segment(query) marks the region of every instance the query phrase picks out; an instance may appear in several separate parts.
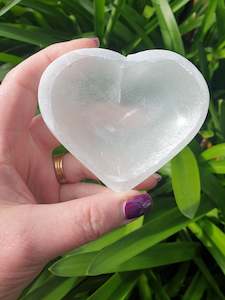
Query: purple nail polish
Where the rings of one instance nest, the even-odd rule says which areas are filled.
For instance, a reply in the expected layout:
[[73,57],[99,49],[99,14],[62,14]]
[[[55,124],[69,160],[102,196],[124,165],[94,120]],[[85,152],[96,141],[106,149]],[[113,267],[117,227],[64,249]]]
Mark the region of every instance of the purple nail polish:
[[127,219],[131,219],[136,218],[142,215],[148,211],[152,205],[152,199],[150,195],[146,193],[144,194],[142,194],[138,195],[131,199],[126,202],[124,206],[124,214],[126,218]]

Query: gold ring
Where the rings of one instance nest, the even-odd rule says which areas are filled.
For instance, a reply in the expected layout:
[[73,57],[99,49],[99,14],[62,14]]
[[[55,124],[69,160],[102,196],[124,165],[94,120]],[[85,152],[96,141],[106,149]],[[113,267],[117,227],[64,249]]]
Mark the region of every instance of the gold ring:
[[60,184],[64,184],[68,182],[67,181],[64,175],[63,164],[63,159],[64,155],[56,155],[58,156],[53,156],[53,162],[55,173],[57,180]]

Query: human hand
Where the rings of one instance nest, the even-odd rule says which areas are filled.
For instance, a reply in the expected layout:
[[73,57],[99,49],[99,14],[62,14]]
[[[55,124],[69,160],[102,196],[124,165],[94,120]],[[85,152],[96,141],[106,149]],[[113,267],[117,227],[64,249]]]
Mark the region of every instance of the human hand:
[[[144,213],[146,207],[151,206],[151,198],[146,194],[141,194],[135,190],[125,193],[115,193],[100,185],[78,182],[84,178],[96,178],[79,161],[70,154],[65,155],[63,161],[64,175],[68,183],[60,185],[56,178],[52,161],[52,151],[60,144],[46,127],[40,115],[35,116],[37,105],[37,91],[40,78],[47,65],[64,53],[79,48],[98,47],[98,39],[81,39],[74,41],[56,44],[45,49],[32,56],[8,73],[0,88],[0,239],[1,243],[0,258],[0,299],[9,300],[17,298],[23,289],[42,269],[48,261],[61,254],[93,239],[110,230],[127,222],[127,219],[136,217]],[[142,189],[153,188],[160,178],[157,174],[150,177],[142,184],[138,188]]]

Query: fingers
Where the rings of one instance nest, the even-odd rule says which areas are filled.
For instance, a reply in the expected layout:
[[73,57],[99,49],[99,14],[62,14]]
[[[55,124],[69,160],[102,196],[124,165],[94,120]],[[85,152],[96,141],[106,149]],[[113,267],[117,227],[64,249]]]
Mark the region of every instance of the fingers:
[[31,248],[36,250],[33,253],[44,260],[48,260],[65,252],[73,249],[89,241],[97,238],[106,232],[125,223],[129,220],[144,214],[151,206],[152,202],[149,194],[141,194],[136,191],[132,191],[125,193],[116,193],[108,191],[93,196],[56,204],[46,205],[38,205],[34,206],[30,215],[32,232],[30,237],[32,246]]
[[[60,200],[61,202],[66,201],[73,199],[90,196],[96,194],[104,192],[109,190],[108,188],[104,186],[99,184],[87,183],[83,183],[79,182],[79,183],[61,185],[60,192]],[[158,184],[161,179],[160,175],[156,173],[152,175],[152,176],[148,178],[142,183],[135,188],[135,190],[149,190],[154,188]]]
[[8,74],[4,80],[0,88],[0,105],[1,127],[13,129],[14,128],[18,130],[27,126],[30,122],[36,110],[38,85],[42,74],[46,67],[54,60],[67,52],[80,48],[98,47],[98,40],[94,38],[92,39],[79,39],[67,42],[52,45],[41,51],[35,54],[20,64],[11,71]]
[[[93,179],[97,180],[97,177],[90,171],[77,159],[72,155],[72,154],[68,153],[64,155],[63,160],[63,168],[64,176],[66,179],[68,183],[74,183],[86,178]],[[143,182],[134,188],[137,189],[151,189],[155,187],[160,181],[161,180],[161,176],[159,174],[155,173]]]
[[87,178],[92,179],[97,179],[97,177],[90,171],[77,159],[72,155],[73,154],[68,153],[63,156],[63,172],[67,182],[69,183],[73,183],[78,182],[83,179]]
[[61,202],[68,201],[74,199],[91,196],[97,194],[104,192],[108,190],[105,186],[99,185],[101,184],[88,183],[78,182],[80,183],[70,184],[66,184],[61,186],[60,193],[60,200]]
[[52,151],[52,150],[60,145],[60,143],[50,131],[43,120],[42,116],[40,115],[36,116],[32,119],[32,120],[30,128],[30,131],[33,137],[34,137],[43,145],[46,150]]
[[[69,153],[66,153],[63,158],[63,168],[64,176],[69,184],[61,185],[60,192],[60,200],[61,202],[82,197],[84,197],[99,193],[108,190],[108,188],[98,184],[79,183],[79,181],[86,178],[93,179],[97,180],[97,177],[85,167],[82,163]],[[135,187],[136,190],[149,190],[154,188],[158,184],[161,179],[161,177],[159,174],[155,173],[144,181],[144,182]]]

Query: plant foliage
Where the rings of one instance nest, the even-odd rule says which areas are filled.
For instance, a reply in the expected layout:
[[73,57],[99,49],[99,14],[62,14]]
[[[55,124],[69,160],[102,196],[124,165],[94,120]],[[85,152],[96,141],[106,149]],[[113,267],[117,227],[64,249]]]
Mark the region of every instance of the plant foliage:
[[225,0],[220,0],[83,0],[0,0],[0,81],[8,71],[34,52],[55,42],[83,37],[98,36],[102,46],[115,50],[125,55],[147,49],[158,48],[169,49],[184,55],[200,69],[207,81],[210,89],[211,99],[208,117],[202,129],[186,149],[160,170],[163,179],[159,186],[152,193],[155,203],[153,212],[143,217],[67,254],[48,265],[33,283],[24,290],[21,300],[85,300],[103,299],[107,300],[138,299],[144,300],[167,299],[199,300],[204,299],[225,299],[225,235],[224,231],[225,213],[225,75]]

